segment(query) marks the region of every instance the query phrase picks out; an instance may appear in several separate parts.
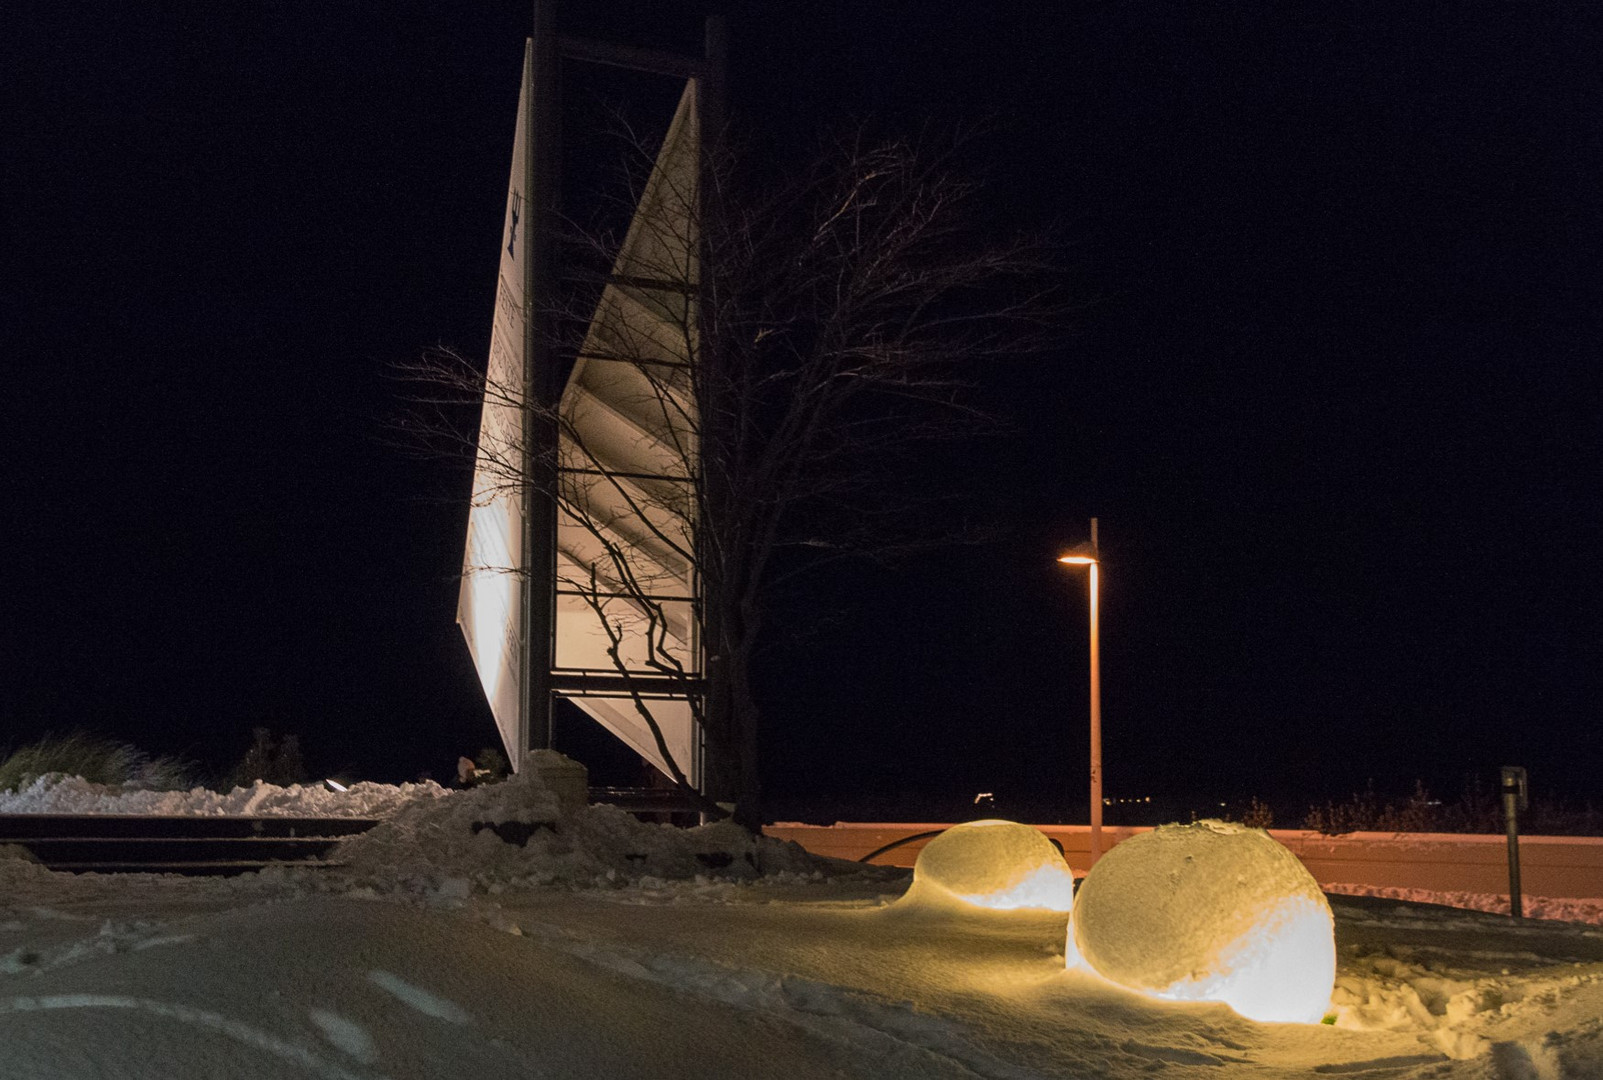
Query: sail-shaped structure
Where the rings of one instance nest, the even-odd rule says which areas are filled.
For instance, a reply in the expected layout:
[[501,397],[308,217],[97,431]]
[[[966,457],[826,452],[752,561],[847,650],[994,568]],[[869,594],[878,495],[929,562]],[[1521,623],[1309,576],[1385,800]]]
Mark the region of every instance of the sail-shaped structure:
[[524,550],[526,412],[523,401],[526,367],[527,276],[523,264],[529,250],[530,215],[526,205],[530,49],[526,51],[500,255],[498,283],[477,449],[457,618],[505,746],[515,764],[529,743],[522,684],[529,641],[524,626],[524,589],[530,585]]
[[[528,715],[551,693],[566,697],[664,773],[701,784],[700,679],[703,667],[696,562],[698,423],[694,375],[700,247],[696,216],[701,155],[696,78],[689,79],[561,395],[531,401],[531,389],[558,359],[549,349],[534,350],[531,272],[525,261],[538,216],[524,200],[530,179],[530,51],[526,61],[500,257],[500,274],[457,616],[511,761],[519,764],[534,732]],[[555,414],[555,446],[541,454],[540,430]],[[542,514],[555,516],[548,528],[538,528]]]
[[[555,682],[570,699],[667,775],[677,770],[694,783],[700,772],[696,700],[689,690],[701,673],[696,545],[699,427],[693,374],[696,351],[699,241],[696,210],[700,158],[696,80],[688,81],[562,395],[559,424]],[[627,686],[565,678],[568,674],[624,676]],[[660,742],[641,713],[648,709],[662,736]]]

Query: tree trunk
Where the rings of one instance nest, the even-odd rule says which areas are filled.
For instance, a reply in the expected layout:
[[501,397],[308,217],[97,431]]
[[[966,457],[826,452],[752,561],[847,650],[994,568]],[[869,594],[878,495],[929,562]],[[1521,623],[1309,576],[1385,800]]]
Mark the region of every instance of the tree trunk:
[[737,636],[733,637],[729,658],[728,682],[730,695],[732,748],[737,766],[734,821],[754,834],[760,833],[763,823],[762,792],[760,772],[759,735],[759,710],[751,685],[751,662],[761,617],[748,604],[738,608]]

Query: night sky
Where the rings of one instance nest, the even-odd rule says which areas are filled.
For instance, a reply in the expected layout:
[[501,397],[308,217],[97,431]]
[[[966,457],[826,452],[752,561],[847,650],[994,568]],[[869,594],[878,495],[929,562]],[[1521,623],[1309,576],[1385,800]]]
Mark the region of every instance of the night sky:
[[[1058,230],[1074,315],[1051,355],[974,370],[974,400],[996,412],[1007,432],[931,465],[930,483],[959,490],[1000,539],[927,556],[897,571],[851,566],[782,601],[761,667],[771,817],[952,817],[982,789],[1022,817],[1084,819],[1086,585],[1052,561],[1099,517],[1104,556],[1104,702],[1107,792],[1198,805],[1256,794],[1292,808],[1375,784],[1402,796],[1418,778],[1447,794],[1506,763],[1529,766],[1535,793],[1603,800],[1600,454],[1600,208],[1603,16],[1585,4],[1121,3],[1055,5],[804,3],[731,11],[731,105],[756,161],[783,168],[828,126],[856,116],[882,132],[982,124],[965,164],[988,182],[977,228]],[[389,432],[404,393],[386,372],[440,343],[479,357],[486,350],[527,9],[522,3],[22,3],[0,10],[0,235],[4,258],[0,607],[0,746],[82,726],[219,767],[240,756],[255,725],[299,734],[315,769],[383,780],[452,776],[455,759],[497,739],[453,617],[469,478],[461,464],[409,455]],[[645,45],[700,46],[697,8],[594,1],[562,13],[568,31]],[[664,126],[677,88],[575,73],[567,106],[573,146],[593,146],[606,105]]]

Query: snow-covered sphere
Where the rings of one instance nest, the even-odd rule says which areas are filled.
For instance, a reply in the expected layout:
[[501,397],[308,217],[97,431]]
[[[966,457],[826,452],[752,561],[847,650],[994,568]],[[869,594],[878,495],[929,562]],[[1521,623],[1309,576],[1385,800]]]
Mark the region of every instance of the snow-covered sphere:
[[921,851],[914,865],[914,891],[934,892],[977,906],[996,909],[1033,908],[1068,911],[1073,903],[1073,876],[1058,850],[1046,836],[1030,826],[1002,820],[984,820],[952,826],[933,839]]
[[1167,825],[1125,840],[1101,858],[1081,884],[1071,915],[1067,953],[1070,966],[1078,960],[1112,982],[1165,999],[1221,1001],[1248,1018],[1265,1021],[1320,1022],[1329,1005],[1336,967],[1332,911],[1313,877],[1289,850],[1261,830],[1214,820],[1188,825]]

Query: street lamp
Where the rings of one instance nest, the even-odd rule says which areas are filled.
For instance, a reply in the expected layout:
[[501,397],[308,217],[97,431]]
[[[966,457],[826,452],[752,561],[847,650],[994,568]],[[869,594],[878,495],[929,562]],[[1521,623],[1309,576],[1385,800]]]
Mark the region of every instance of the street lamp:
[[1090,861],[1094,866],[1102,851],[1102,822],[1103,800],[1102,789],[1099,620],[1099,553],[1097,537],[1097,518],[1090,520],[1090,543],[1082,545],[1059,557],[1058,562],[1068,565],[1081,565],[1089,567],[1090,707]]

